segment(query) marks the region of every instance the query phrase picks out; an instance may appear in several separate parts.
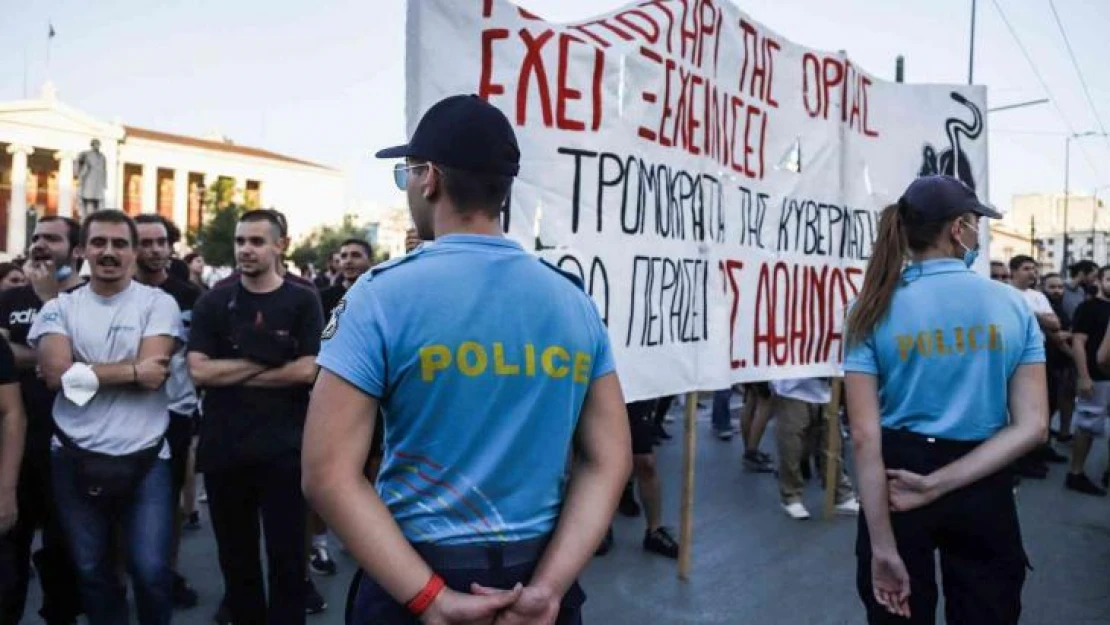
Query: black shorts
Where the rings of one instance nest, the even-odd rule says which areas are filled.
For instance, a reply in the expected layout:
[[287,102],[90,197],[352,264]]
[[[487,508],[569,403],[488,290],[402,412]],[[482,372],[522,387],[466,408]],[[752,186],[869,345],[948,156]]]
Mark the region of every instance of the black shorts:
[[177,501],[184,486],[186,476],[189,451],[196,427],[196,421],[192,416],[188,416],[177,413],[170,412],[169,426],[166,433],[166,439],[170,447],[171,459],[171,476],[174,495],[174,500]]
[[656,428],[653,417],[656,400],[644,400],[631,403],[626,405],[630,424],[633,455],[645,455],[652,454],[654,450]]
[[[871,581],[871,548],[867,524],[863,514],[859,518],[857,541],[857,589],[866,609],[869,624],[934,623],[938,595],[935,555],[939,550],[947,622],[983,625],[1008,625],[1018,623],[1021,612],[1021,594],[1028,562],[1023,546],[1012,488],[1011,471],[1006,469],[949,494],[920,509],[890,515],[898,551],[911,578],[910,604],[912,619],[908,620],[893,615],[875,601]],[[978,443],[926,438],[916,434],[883,430],[882,451],[886,468],[900,468],[926,475],[968,453]]]

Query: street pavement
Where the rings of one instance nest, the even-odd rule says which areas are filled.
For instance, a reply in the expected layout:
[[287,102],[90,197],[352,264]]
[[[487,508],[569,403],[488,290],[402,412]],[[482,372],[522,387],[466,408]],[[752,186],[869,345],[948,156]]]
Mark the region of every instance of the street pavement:
[[[865,622],[855,588],[855,519],[821,519],[823,496],[816,480],[810,483],[805,499],[814,519],[802,522],[790,520],[780,511],[775,477],[745,473],[741,466],[739,437],[728,443],[712,437],[706,410],[699,413],[692,573],[688,582],[678,581],[676,562],[642,551],[643,520],[618,517],[614,524],[616,546],[606,557],[596,557],[580,581],[588,594],[584,622],[609,625],[676,624],[841,624]],[[1066,465],[1054,465],[1047,481],[1023,481],[1018,494],[1020,517],[1032,567],[1025,586],[1023,624],[1107,625],[1110,614],[1110,500],[1080,495],[1062,489]],[[206,507],[201,505],[203,527],[184,538],[180,570],[200,594],[200,606],[175,613],[174,623],[189,625],[210,624],[222,592],[222,582]],[[681,422],[667,425],[674,438],[658,447],[658,463],[664,482],[665,522],[678,531],[681,472]],[[337,545],[331,551],[341,570],[336,577],[312,577],[330,606],[323,614],[308,616],[308,625],[341,624],[345,593],[355,565]],[[1087,472],[1097,479],[1108,461],[1106,440],[1097,442]],[[35,612],[41,601],[34,581],[25,623],[41,623]],[[773,421],[761,448],[774,454]],[[1066,454],[1069,447],[1057,445]]]

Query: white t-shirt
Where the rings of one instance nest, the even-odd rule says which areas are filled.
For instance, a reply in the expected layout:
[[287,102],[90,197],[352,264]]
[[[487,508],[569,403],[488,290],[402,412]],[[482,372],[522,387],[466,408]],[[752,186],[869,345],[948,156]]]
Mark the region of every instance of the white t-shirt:
[[1029,288],[1020,291],[1031,311],[1035,314],[1055,314],[1048,299],[1043,292],[1035,289]]
[[[40,337],[53,334],[70,337],[74,361],[92,365],[132,361],[137,357],[142,339],[155,336],[182,337],[180,312],[174,298],[159,289],[132,282],[126,289],[111,297],[101,297],[86,285],[46,303],[38,315],[28,335],[29,344],[37,348]],[[122,455],[148,448],[164,435],[168,425],[168,397],[165,385],[152,392],[133,385],[100,386],[95,396],[85,406],[77,406],[60,392],[56,394],[53,413],[56,424],[81,448],[111,455]],[[159,457],[169,458],[168,445],[164,444]]]
[[775,380],[770,382],[771,389],[777,396],[813,404],[825,404],[831,401],[831,384],[824,378],[802,378],[800,379],[791,379]]

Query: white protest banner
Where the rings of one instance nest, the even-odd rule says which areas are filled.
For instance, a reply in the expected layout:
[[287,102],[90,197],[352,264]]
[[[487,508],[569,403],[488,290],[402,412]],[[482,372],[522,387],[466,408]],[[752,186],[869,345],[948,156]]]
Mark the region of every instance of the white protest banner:
[[505,218],[508,235],[582,279],[607,321],[625,392],[630,400],[725,387],[731,382],[836,375],[844,346],[840,332],[844,308],[860,287],[882,207],[895,200],[916,175],[935,172],[956,174],[986,196],[985,87],[894,84],[871,77],[842,54],[815,50],[787,41],[724,0],[659,0],[639,3],[577,23],[555,25],[502,0],[409,0],[407,20],[407,116],[410,133],[425,110],[445,96],[474,92],[503,110],[514,125],[522,151],[522,165]]

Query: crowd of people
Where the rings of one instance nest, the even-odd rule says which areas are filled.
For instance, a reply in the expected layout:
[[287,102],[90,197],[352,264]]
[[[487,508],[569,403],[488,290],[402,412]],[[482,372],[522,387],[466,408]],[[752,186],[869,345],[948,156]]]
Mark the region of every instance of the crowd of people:
[[[38,220],[26,260],[0,267],[0,581],[0,620],[16,624],[23,614],[33,564],[43,591],[42,618],[49,624],[72,624],[83,612],[91,625],[128,623],[127,579],[140,623],[170,623],[173,610],[196,606],[197,596],[176,569],[182,531],[199,528],[196,473],[202,477],[225,590],[215,623],[298,623],[327,607],[308,574],[335,575],[328,535],[335,535],[360,565],[347,609],[352,623],[580,623],[585,593],[575,580],[590,558],[614,549],[613,515],[644,516],[643,550],[675,559],[680,544],[664,523],[654,447],[670,436],[664,425],[675,397],[625,403],[603,321],[579,283],[502,236],[499,218],[521,158],[512,127],[499,111],[476,97],[456,95],[429,109],[408,144],[378,152],[381,158],[400,158],[394,181],[407,195],[414,222],[406,256],[375,266],[369,242],[345,240],[321,274],[287,272],[288,225],[279,210],[250,210],[240,217],[235,232],[236,271],[209,285],[202,256],[177,257],[178,231],[163,217],[99,210],[77,221],[57,216]],[[1039,437],[1041,413],[1058,414],[1056,444],[1073,444],[1066,488],[1086,494],[1107,494],[1085,474],[1088,453],[1110,418],[1110,270],[1084,260],[1070,268],[1067,282],[1023,256],[990,266],[994,285],[973,275],[978,217],[996,216],[955,178],[922,177],[884,215],[864,291],[847,317],[846,399],[833,407],[829,379],[793,379],[746,385],[738,429],[731,418],[732,387],[712,394],[712,429],[722,442],[741,434],[745,470],[777,476],[782,511],[793,520],[809,518],[802,496],[808,478],[824,469],[826,429],[850,421],[858,489],[841,458],[834,492],[837,513],[859,517],[859,591],[872,623],[915,617],[926,623],[936,604],[933,552],[940,549],[951,612],[958,622],[1017,622],[1024,560],[1007,467],[1015,460],[1020,476],[1044,479],[1048,463],[1068,459]],[[994,536],[971,535],[965,510],[990,500]],[[972,578],[1003,571],[1008,578],[986,599]],[[951,288],[984,305],[961,308],[934,295]],[[761,439],[773,418],[776,455],[761,451]],[[954,357],[952,368],[931,365],[938,357]],[[1050,406],[1040,407],[1038,393],[1047,386]],[[938,543],[938,531],[964,540]]]

